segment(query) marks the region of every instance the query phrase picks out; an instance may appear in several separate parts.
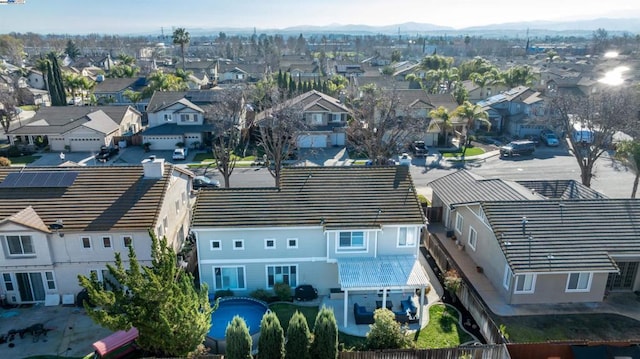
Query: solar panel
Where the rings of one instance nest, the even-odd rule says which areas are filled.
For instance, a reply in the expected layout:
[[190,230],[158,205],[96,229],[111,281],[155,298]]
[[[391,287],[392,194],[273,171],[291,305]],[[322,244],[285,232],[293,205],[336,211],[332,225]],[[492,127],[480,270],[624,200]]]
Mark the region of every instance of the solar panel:
[[68,187],[73,184],[79,172],[22,172],[20,173],[9,173],[5,179],[0,184],[0,188],[61,188]]

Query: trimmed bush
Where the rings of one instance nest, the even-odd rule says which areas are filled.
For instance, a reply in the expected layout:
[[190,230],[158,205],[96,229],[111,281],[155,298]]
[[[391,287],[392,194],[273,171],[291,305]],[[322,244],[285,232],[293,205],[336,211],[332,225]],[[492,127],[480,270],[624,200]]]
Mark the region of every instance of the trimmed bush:
[[11,165],[11,161],[8,158],[4,157],[0,157],[0,167],[9,167]]
[[242,317],[236,315],[229,324],[226,329],[225,335],[227,344],[225,358],[230,359],[251,359],[252,357],[251,353],[252,343],[252,339],[249,333],[246,323]]
[[286,351],[285,359],[309,359],[309,348],[311,340],[311,335],[306,318],[303,314],[298,311],[296,311],[289,321],[289,325],[287,331],[287,339],[285,347]]
[[314,327],[314,338],[310,351],[312,359],[336,359],[339,353],[338,346],[338,329],[333,310],[323,306],[317,315]]
[[371,329],[366,338],[366,346],[368,350],[385,349],[397,349],[406,348],[411,346],[411,341],[406,334],[406,329],[403,329],[400,324],[395,319],[395,314],[386,308],[381,308],[374,311],[374,324],[371,325]]
[[258,344],[259,359],[281,359],[285,356],[284,337],[284,331],[275,312],[269,311],[262,316],[260,338]]
[[272,295],[270,292],[264,289],[256,289],[249,294],[249,296],[255,299],[260,300],[268,303]]
[[288,284],[284,283],[275,283],[273,288],[274,292],[279,299],[283,301],[291,301],[292,295],[291,287]]

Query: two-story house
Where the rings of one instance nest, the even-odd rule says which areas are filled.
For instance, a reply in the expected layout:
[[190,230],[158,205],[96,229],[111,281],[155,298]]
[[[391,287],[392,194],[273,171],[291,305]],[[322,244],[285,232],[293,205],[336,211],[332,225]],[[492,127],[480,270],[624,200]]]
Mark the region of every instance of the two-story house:
[[96,98],[97,103],[101,105],[134,105],[124,94],[127,90],[136,91],[142,87],[144,83],[144,78],[100,78],[101,80],[97,81],[93,93]]
[[[146,114],[148,122],[148,126],[143,133],[143,141],[151,144],[152,149],[163,150],[174,149],[177,143],[182,143],[188,147],[204,144],[211,138],[214,126],[205,120],[205,107],[210,106],[216,106],[224,96],[220,95],[226,90],[192,90],[188,91],[156,91],[152,96],[148,104]],[[241,127],[244,123],[245,115],[243,110],[238,120]]]
[[543,122],[544,108],[544,101],[540,93],[525,86],[519,86],[502,93],[492,96],[476,103],[488,113],[492,129],[499,132],[504,132],[511,135],[522,137],[530,135],[538,135],[547,125]]
[[[287,101],[282,106],[300,107],[302,109],[306,127],[297,133],[297,146],[300,148],[325,148],[333,146],[344,146],[346,138],[345,130],[347,125],[347,118],[349,113],[349,109],[337,99],[317,91],[312,90]],[[256,115],[256,124],[270,115],[271,109],[268,109]]]
[[188,233],[190,217],[190,197],[192,173],[165,163],[163,159],[146,159],[139,165],[108,167],[66,167],[0,168],[0,263],[0,294],[10,303],[42,303],[49,296],[58,297],[78,293],[81,289],[76,276],[96,273],[100,280],[105,280],[108,275],[106,264],[114,264],[114,254],[120,252],[125,265],[128,261],[128,247],[133,246],[140,264],[149,265],[151,258],[151,245],[150,230],[160,237],[166,236],[168,242],[176,251],[182,248]]
[[287,167],[282,170],[280,187],[218,190],[201,190],[195,205],[191,229],[196,236],[200,280],[208,285],[211,292],[230,289],[237,295],[248,295],[256,289],[271,290],[276,283],[282,282],[294,287],[303,284],[313,285],[322,294],[328,294],[331,288],[339,288],[344,291],[346,319],[349,294],[397,291],[409,291],[429,286],[428,277],[418,258],[421,231],[426,225],[407,166],[353,167]]
[[[477,177],[466,171],[460,171],[431,182],[434,207],[443,207],[443,222],[457,239],[463,251],[455,253],[461,264],[471,259],[492,285],[491,295],[498,295],[506,305],[603,302],[608,291],[634,291],[640,289],[640,279],[637,274],[640,263],[640,240],[637,235],[636,224],[640,209],[640,201],[633,199],[609,199],[573,180],[541,181],[520,181],[514,182]],[[438,245],[449,246],[446,240]]]
[[18,124],[13,123],[7,134],[12,145],[31,146],[36,144],[38,138],[53,151],[91,152],[99,150],[102,145],[111,146],[115,137],[138,133],[142,128],[141,113],[129,106],[64,106],[60,107],[41,107],[33,117]]

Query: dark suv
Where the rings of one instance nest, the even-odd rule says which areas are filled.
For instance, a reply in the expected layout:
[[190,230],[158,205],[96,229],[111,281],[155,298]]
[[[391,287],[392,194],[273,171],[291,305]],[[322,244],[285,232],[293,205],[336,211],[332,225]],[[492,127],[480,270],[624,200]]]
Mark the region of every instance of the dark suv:
[[518,155],[531,155],[535,150],[535,143],[532,141],[520,140],[522,141],[513,141],[504,146],[500,147],[500,153],[501,157],[508,157]]

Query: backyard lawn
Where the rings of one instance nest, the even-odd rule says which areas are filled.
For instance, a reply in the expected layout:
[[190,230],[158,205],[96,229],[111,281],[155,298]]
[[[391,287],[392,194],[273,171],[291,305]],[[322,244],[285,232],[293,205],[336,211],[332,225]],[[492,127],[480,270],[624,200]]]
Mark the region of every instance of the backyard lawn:
[[10,159],[12,165],[30,164],[40,158],[42,156],[30,155],[24,155],[26,156],[10,157],[9,156],[9,161]]

